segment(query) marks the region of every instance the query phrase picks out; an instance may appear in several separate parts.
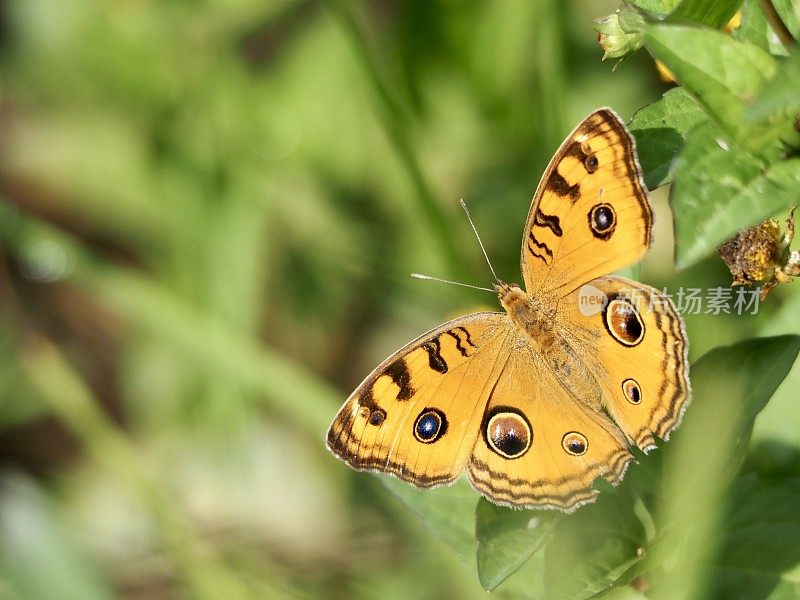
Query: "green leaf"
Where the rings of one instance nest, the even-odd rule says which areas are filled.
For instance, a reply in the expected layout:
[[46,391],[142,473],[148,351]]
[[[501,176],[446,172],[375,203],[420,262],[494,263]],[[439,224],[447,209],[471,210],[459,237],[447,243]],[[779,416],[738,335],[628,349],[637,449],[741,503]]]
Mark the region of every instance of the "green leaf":
[[757,46],[736,40],[720,32],[696,27],[669,25],[650,26],[645,34],[645,44],[649,52],[667,66],[676,78],[733,139],[750,143],[765,143],[759,136],[753,136],[751,128],[743,126],[746,103],[754,98],[766,83],[776,72],[777,64],[774,58]]
[[626,5],[630,4],[650,13],[662,15],[665,15],[671,12],[682,0],[630,0],[629,2],[625,2]]
[[783,126],[787,129],[791,128],[800,111],[800,52],[796,51],[788,59],[781,61],[778,71],[775,77],[764,86],[754,104],[748,108],[745,114],[748,120],[756,122],[768,121],[775,126]]
[[673,88],[664,94],[661,99],[637,111],[628,126],[637,140],[637,151],[647,187],[652,190],[672,181],[671,166],[673,161],[683,147],[687,134],[693,127],[708,119],[702,109],[683,88]]
[[796,0],[770,0],[781,20],[785,25],[795,40],[800,40],[800,10],[798,10]]
[[800,580],[798,569],[800,562],[800,545],[796,544],[800,536],[800,477],[792,477],[774,481],[762,481],[754,476],[740,478],[732,490],[729,515],[725,520],[724,539],[717,563],[711,567],[714,597],[722,598],[739,597],[746,598],[800,598]]
[[[746,0],[742,9],[742,24],[732,32],[733,37],[739,40],[750,42],[767,51],[774,56],[784,56],[788,55],[786,48],[776,34],[772,22],[768,21],[764,13],[763,1],[759,0]],[[800,24],[794,8],[797,3],[793,0],[771,0],[771,4],[775,7],[778,17],[796,40],[800,31]]]
[[740,41],[752,43],[773,55],[787,55],[786,50],[773,33],[766,19],[762,9],[760,0],[745,0],[742,10],[741,23],[731,34],[733,38]]
[[667,22],[690,22],[700,24],[719,29],[726,25],[739,9],[742,4],[742,0],[683,0],[667,18]]
[[703,565],[716,554],[728,486],[740,464],[740,459],[755,417],[762,410],[786,376],[800,351],[800,336],[777,336],[779,337],[750,339],[731,346],[717,348],[704,355],[692,367],[693,400],[686,413],[683,424],[665,449],[663,486],[664,502],[658,514],[661,534],[657,543],[652,547],[651,564],[658,569],[651,575],[659,597],[697,597],[705,584],[707,574]]
[[540,550],[549,538],[554,526],[565,515],[555,511],[516,510],[499,506],[481,498],[476,509],[477,566],[480,583],[488,592],[493,590],[521,567],[532,555]]
[[596,503],[580,510],[557,523],[552,538],[545,550],[545,574],[546,598],[565,599],[587,598],[607,592],[616,587],[621,579],[625,583],[625,576],[642,558],[640,550],[646,545],[646,536],[643,524],[634,517],[635,503],[631,496],[621,491],[605,486]]
[[700,125],[689,134],[685,148],[674,164],[675,183],[672,188],[671,200],[676,240],[676,267],[683,269],[714,252],[719,245],[736,233],[797,202],[797,191],[800,184],[800,158],[791,158],[770,164],[762,158],[726,140],[726,135],[711,122]]
[[463,562],[474,568],[475,536],[474,524],[477,495],[465,478],[459,479],[454,485],[425,490],[418,489],[394,477],[380,476],[381,481],[387,489],[418,517],[426,528],[436,537],[454,549]]
[[[749,339],[734,345],[715,349],[707,353],[693,365],[692,380],[696,401],[693,411],[692,423],[682,430],[681,436],[694,436],[698,442],[714,429],[713,424],[719,411],[724,409],[738,427],[739,434],[746,432],[790,370],[800,350],[800,335],[785,335],[772,337]],[[695,452],[708,456],[708,452],[700,443]]]

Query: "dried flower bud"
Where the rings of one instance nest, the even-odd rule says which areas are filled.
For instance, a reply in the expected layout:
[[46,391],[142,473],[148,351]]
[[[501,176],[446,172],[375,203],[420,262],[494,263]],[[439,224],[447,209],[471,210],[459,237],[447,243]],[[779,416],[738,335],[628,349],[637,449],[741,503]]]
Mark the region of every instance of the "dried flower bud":
[[780,229],[778,223],[773,219],[769,219],[756,226],[739,233],[724,244],[719,249],[719,254],[733,275],[733,285],[764,283],[772,277],[780,259],[781,250],[780,245]]
[[779,283],[789,283],[791,278],[800,275],[800,251],[788,252],[794,233],[794,208],[787,219],[787,232],[782,237],[779,223],[773,219],[768,219],[753,227],[739,233],[718,248],[719,254],[731,272],[733,279],[732,285],[750,285],[757,284],[762,286],[761,296],[763,300],[772,288]]

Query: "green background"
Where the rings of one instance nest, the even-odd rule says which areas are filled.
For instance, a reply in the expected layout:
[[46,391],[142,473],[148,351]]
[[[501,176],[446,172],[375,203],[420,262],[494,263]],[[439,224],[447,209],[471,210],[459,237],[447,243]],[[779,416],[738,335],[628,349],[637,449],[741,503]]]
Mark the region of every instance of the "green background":
[[[520,233],[536,183],[553,152],[577,122],[598,106],[612,106],[626,121],[672,86],[660,80],[650,57],[641,51],[618,65],[602,59],[592,21],[616,10],[613,2],[285,1],[9,0],[0,7],[0,242],[0,596],[15,598],[331,597],[338,598],[486,597],[475,574],[474,523],[453,513],[450,531],[432,526],[407,509],[406,486],[386,488],[382,477],[353,473],[324,447],[324,432],[346,396],[379,361],[410,339],[455,315],[497,305],[489,294],[409,278],[419,272],[484,286],[492,281],[458,203],[465,198],[500,278],[518,282]],[[780,286],[755,315],[686,315],[693,360],[715,347],[759,335],[800,333],[800,297],[792,286]],[[755,423],[751,459],[769,469],[795,468],[800,441],[797,366]],[[678,273],[673,268],[672,218],[664,187],[652,193],[656,218],[655,243],[641,267],[641,280],[667,289],[728,286],[731,276],[715,256]],[[471,512],[478,495],[456,487]],[[465,538],[473,553],[452,551]]]

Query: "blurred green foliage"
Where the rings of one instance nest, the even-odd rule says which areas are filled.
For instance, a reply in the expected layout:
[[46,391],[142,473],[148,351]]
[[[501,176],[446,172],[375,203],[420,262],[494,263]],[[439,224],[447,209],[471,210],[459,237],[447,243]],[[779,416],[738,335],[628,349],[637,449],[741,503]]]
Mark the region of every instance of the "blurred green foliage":
[[[0,596],[12,598],[265,598],[486,597],[481,584],[501,597],[679,597],[797,597],[800,454],[799,367],[792,368],[800,332],[800,294],[781,285],[755,314],[686,314],[693,359],[710,352],[695,364],[697,396],[674,440],[630,469],[624,483],[572,516],[505,511],[482,500],[464,484],[424,493],[394,480],[352,473],[324,450],[324,430],[347,394],[377,362],[408,339],[449,317],[494,302],[477,292],[411,280],[412,270],[485,285],[489,276],[457,204],[466,198],[500,277],[518,281],[518,238],[536,181],[565,134],[592,109],[610,104],[631,123],[650,188],[674,182],[671,211],[665,193],[655,192],[656,243],[641,267],[642,280],[667,289],[727,287],[731,280],[713,250],[725,237],[797,202],[798,164],[791,154],[800,64],[758,2],[637,1],[611,22],[630,47],[641,47],[670,67],[681,88],[660,81],[646,52],[633,53],[615,68],[602,61],[592,21],[615,11],[615,2],[370,2],[287,0],[186,2],[11,0],[0,5],[0,448]],[[798,35],[797,3],[772,2],[790,37]],[[713,31],[741,8],[742,24],[729,35]],[[686,271],[673,270],[673,249]]]

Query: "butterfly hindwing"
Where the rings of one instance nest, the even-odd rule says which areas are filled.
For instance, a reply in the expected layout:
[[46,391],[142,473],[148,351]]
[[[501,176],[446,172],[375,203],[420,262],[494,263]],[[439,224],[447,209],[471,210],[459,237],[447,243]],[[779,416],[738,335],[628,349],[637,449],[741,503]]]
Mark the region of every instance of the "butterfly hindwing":
[[643,256],[651,242],[652,214],[635,151],[635,141],[617,115],[610,109],[602,108],[589,115],[567,138],[555,155],[545,172],[535,194],[523,234],[521,261],[523,278],[529,294],[562,296],[584,283],[632,264]]
[[[564,321],[581,327],[590,341],[582,349],[604,389],[604,407],[630,440],[644,451],[653,449],[656,438],[667,439],[670,433],[679,423],[690,398],[688,343],[682,320],[670,298],[650,286],[619,277],[604,277],[593,281],[562,301]],[[591,305],[588,300],[593,294],[597,297]]]
[[594,499],[598,492],[593,486],[595,479],[601,476],[614,485],[621,479],[632,456],[625,438],[612,421],[596,406],[590,406],[570,393],[545,366],[542,361],[526,349],[516,353],[510,353],[507,365],[497,382],[487,405],[468,468],[470,480],[473,486],[493,502],[516,507],[553,508],[570,511]]

